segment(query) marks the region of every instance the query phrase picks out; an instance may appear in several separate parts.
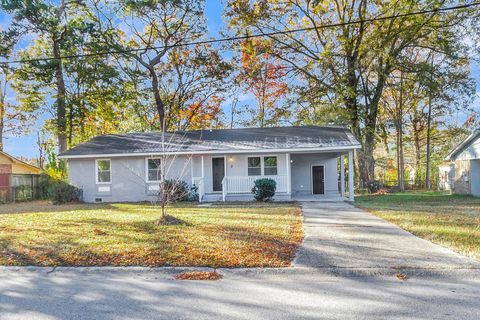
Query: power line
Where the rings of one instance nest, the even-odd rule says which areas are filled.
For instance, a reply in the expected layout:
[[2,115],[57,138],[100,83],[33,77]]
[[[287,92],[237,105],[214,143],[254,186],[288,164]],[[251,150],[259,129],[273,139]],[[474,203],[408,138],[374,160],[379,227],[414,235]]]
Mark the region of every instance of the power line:
[[71,59],[96,56],[104,55],[128,53],[141,51],[169,49],[179,47],[207,44],[218,43],[264,37],[268,37],[285,34],[290,34],[307,31],[318,30],[337,27],[379,21],[402,18],[413,16],[437,13],[469,8],[471,7],[480,5],[480,2],[473,2],[473,3],[448,7],[417,11],[406,13],[374,18],[361,19],[345,22],[330,24],[326,24],[313,27],[309,27],[289,30],[277,31],[240,36],[219,38],[215,39],[189,42],[175,44],[164,46],[156,46],[119,50],[95,52],[86,54],[66,55],[59,57],[60,58],[53,57],[26,59],[7,61],[0,62],[0,64],[12,64],[33,62],[48,61],[60,59]]

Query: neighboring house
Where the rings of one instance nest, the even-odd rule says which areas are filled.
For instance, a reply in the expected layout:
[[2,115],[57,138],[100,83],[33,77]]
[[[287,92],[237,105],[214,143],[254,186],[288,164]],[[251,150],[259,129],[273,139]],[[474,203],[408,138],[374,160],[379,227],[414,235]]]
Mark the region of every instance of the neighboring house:
[[83,190],[84,202],[97,202],[145,201],[154,200],[159,190],[159,175],[162,167],[160,157],[166,159],[164,166],[168,179],[180,179],[197,187],[200,201],[212,201],[249,200],[253,199],[251,192],[255,179],[270,178],[277,182],[276,200],[305,199],[340,199],[345,197],[345,176],[344,157],[348,155],[348,181],[349,199],[353,201],[353,150],[360,148],[360,144],[349,130],[343,127],[301,126],[303,127],[283,127],[203,130],[184,132],[166,133],[162,144],[162,134],[158,132],[103,135],[96,137],[61,154],[60,158],[67,159],[70,182]]
[[451,189],[453,193],[462,194],[471,194],[476,196],[480,196],[480,129],[474,132],[454,149],[449,153],[445,160],[451,161],[450,165],[439,167],[441,176],[445,180],[446,190]]
[[18,159],[0,150],[0,201],[5,202],[15,201],[19,198],[33,198],[36,189],[38,185],[39,174],[43,171],[41,169]]

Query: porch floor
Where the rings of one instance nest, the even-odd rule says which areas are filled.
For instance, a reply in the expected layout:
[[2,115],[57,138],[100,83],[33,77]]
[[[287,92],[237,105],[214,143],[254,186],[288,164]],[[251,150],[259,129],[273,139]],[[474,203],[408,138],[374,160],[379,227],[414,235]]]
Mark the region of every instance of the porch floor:
[[348,200],[345,198],[343,198],[339,195],[295,195],[297,196],[292,195],[292,201],[313,202],[342,202]]

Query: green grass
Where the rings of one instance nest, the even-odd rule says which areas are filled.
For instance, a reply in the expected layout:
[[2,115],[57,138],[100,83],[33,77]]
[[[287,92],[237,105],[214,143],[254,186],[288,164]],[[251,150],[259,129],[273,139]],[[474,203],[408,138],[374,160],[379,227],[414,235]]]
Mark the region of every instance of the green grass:
[[480,259],[480,198],[469,196],[457,195],[435,192],[414,192],[410,193],[400,193],[385,195],[372,195],[355,197],[358,206],[367,210],[375,215],[393,223],[420,237],[449,248],[455,251],[473,258]]
[[162,266],[271,267],[289,266],[297,248],[303,237],[301,210],[295,205],[288,203],[259,206],[253,204],[206,207],[198,207],[191,204],[177,205],[170,209],[169,214],[182,221],[181,225],[159,226],[154,223],[160,216],[159,208],[148,204],[79,204],[56,206],[43,202],[4,205],[0,206],[0,265],[79,266],[123,266],[127,265]]

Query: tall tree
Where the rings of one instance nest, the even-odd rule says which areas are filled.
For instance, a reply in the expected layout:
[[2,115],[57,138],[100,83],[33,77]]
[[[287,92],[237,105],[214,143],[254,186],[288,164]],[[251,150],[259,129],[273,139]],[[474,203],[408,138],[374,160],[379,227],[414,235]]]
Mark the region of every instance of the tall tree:
[[[55,128],[59,151],[63,153],[67,148],[67,109],[64,62],[62,58],[62,50],[69,37],[77,32],[82,32],[78,27],[78,19],[83,20],[88,14],[82,1],[68,1],[64,0],[54,3],[32,0],[6,0],[1,2],[1,9],[13,15],[12,29],[17,29],[17,33],[33,34],[37,37],[34,44],[38,47],[27,49],[21,57],[26,58],[38,58],[40,53],[55,59],[44,62],[37,61],[29,65],[31,73],[28,78],[27,72],[23,73],[23,80],[37,82],[31,87],[40,88],[54,87],[51,93],[55,100],[54,106]],[[39,95],[30,92],[35,95],[38,103]],[[28,54],[33,52],[33,56]]]
[[[204,38],[206,31],[205,20],[203,14],[203,1],[186,0],[182,1],[174,0],[150,0],[138,2],[125,0],[114,3],[106,1],[96,3],[96,8],[105,34],[104,41],[112,48],[120,52],[126,60],[123,68],[136,78],[135,82],[142,84],[148,82],[148,86],[156,111],[156,127],[162,130],[170,129],[167,125],[178,125],[178,118],[180,110],[185,111],[187,101],[191,101],[187,104],[194,109],[199,105],[206,106],[214,100],[215,94],[219,90],[218,83],[223,71],[218,69],[213,71],[216,67],[224,67],[223,62],[216,66],[215,63],[221,62],[220,56],[207,46],[201,46],[188,50],[179,50],[186,42],[199,41]],[[201,93],[199,85],[203,80],[198,75],[201,73],[214,83],[210,83],[213,91],[198,98],[205,101],[191,102],[193,92]],[[169,109],[178,111],[175,115],[175,120],[166,117]],[[188,60],[186,66],[179,62]],[[211,86],[203,86],[203,92]],[[178,96],[182,92],[186,94],[182,97]],[[192,84],[196,85],[196,89],[192,89]],[[183,118],[188,117],[188,110]],[[184,69],[190,65],[188,72]],[[184,90],[190,86],[188,93]],[[206,96],[213,98],[205,100]],[[191,117],[196,112],[190,112]],[[203,66],[199,67],[200,61]]]
[[[270,36],[273,44],[273,53],[287,65],[297,70],[304,84],[314,87],[308,92],[334,101],[332,105],[346,111],[339,113],[345,115],[350,127],[362,144],[362,148],[358,153],[358,166],[360,179],[366,181],[374,178],[374,153],[379,113],[379,104],[388,79],[391,75],[403,53],[409,48],[416,47],[427,48],[443,54],[462,56],[462,29],[457,27],[469,19],[468,10],[405,16],[371,22],[351,23],[356,20],[361,21],[377,17],[392,16],[433,7],[439,7],[458,2],[438,1],[372,1],[368,0],[352,1],[343,0],[327,1],[293,0],[282,1],[266,0],[252,2],[247,0],[233,0],[228,2],[227,15],[231,25],[240,34],[247,30],[253,33],[263,33],[278,32]],[[282,31],[299,28],[312,28],[306,31],[283,33]],[[442,35],[443,41],[438,41],[438,34]],[[326,25],[336,25],[333,27],[322,27]]]
[[228,80],[232,66],[223,59],[217,50],[207,45],[198,45],[191,48],[177,48],[171,49],[165,62],[157,68],[161,80],[159,84],[161,95],[164,99],[166,104],[165,112],[166,116],[165,122],[167,130],[183,131],[188,130],[222,126],[221,118],[222,114],[221,104],[224,100],[224,95],[229,88]]
[[246,92],[252,93],[256,100],[258,108],[246,110],[254,115],[247,124],[262,127],[267,126],[276,125],[282,117],[286,117],[288,114],[285,108],[277,108],[278,103],[286,94],[288,90],[288,86],[285,81],[286,73],[282,64],[278,62],[278,58],[270,54],[270,42],[265,39],[247,39],[241,43],[240,47],[241,53],[241,62],[240,71],[237,77],[237,82],[243,87]]

